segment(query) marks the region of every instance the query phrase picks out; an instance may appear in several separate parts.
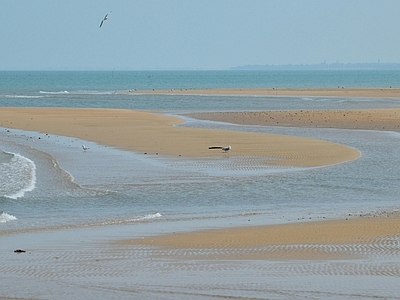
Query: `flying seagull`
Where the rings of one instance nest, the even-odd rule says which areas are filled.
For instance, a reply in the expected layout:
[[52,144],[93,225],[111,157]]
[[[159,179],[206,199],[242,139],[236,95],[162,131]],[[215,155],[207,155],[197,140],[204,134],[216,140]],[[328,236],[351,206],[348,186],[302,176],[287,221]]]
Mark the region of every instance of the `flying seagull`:
[[108,16],[110,12],[111,14],[111,10],[109,13],[105,15],[105,16],[101,22],[99,28],[101,28],[103,24],[104,21],[108,20]]
[[231,147],[230,145],[225,147],[221,146],[212,146],[208,148],[211,150],[216,149],[220,149],[224,151],[225,152],[229,151],[230,149],[231,151]]
[[82,145],[83,150],[85,151],[89,149],[89,147],[87,147],[84,145]]

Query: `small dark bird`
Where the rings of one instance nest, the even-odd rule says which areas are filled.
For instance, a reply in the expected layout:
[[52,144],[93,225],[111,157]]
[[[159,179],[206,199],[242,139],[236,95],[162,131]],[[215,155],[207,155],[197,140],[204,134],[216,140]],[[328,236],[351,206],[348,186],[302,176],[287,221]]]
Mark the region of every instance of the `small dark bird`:
[[13,253],[25,253],[26,251],[27,250],[18,249],[13,251],[15,252]]
[[230,150],[231,150],[231,146],[229,145],[230,146],[222,147],[222,149],[225,153],[226,152]]

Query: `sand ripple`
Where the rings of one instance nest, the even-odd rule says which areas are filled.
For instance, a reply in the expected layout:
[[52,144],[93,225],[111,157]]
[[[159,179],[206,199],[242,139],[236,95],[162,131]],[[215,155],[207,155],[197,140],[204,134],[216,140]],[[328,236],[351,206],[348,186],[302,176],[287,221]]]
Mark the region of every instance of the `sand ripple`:
[[6,274],[10,277],[18,277],[23,283],[27,280],[37,280],[47,287],[47,292],[52,290],[52,284],[58,287],[53,289],[65,295],[64,299],[74,299],[83,293],[107,295],[112,298],[118,295],[118,299],[130,299],[137,297],[144,299],[231,299],[239,298],[254,299],[272,298],[277,299],[302,299],[306,298],[343,299],[363,299],[365,295],[394,299],[399,290],[395,283],[400,278],[400,239],[397,235],[374,240],[372,244],[314,245],[307,244],[289,245],[274,245],[259,247],[200,249],[169,249],[164,247],[144,245],[129,245],[94,243],[63,245],[33,249],[24,254],[16,254],[11,251],[5,253],[3,262],[0,266],[0,274]]
[[[178,160],[174,159],[164,160],[165,164],[170,167],[175,168],[198,172],[203,172],[212,175],[227,175],[231,176],[240,175],[255,175],[276,173],[286,171],[291,171],[302,170],[306,168],[283,166],[277,165],[278,158],[274,158],[251,156],[231,156],[227,155],[223,157],[204,157],[199,159],[183,160]],[[301,159],[299,156],[295,159]]]
[[260,247],[223,248],[201,249],[180,249],[143,245],[120,245],[109,247],[90,248],[86,249],[54,250],[38,249],[29,251],[25,254],[18,255],[13,253],[8,255],[7,263],[0,265],[0,272],[3,273],[44,278],[79,278],[124,277],[130,275],[135,270],[163,270],[185,272],[222,272],[249,269],[247,270],[272,272],[276,275],[282,276],[299,275],[364,275],[400,277],[400,236],[392,236],[375,240],[370,244],[354,244],[334,245],[330,244],[314,245],[309,244],[287,245],[275,245]]

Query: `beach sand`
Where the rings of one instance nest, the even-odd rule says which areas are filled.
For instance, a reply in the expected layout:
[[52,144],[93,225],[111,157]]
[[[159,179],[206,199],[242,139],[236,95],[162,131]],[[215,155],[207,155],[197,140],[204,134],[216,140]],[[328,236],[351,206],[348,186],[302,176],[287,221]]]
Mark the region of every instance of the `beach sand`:
[[[142,111],[110,109],[42,108],[0,108],[0,126],[8,128],[16,128],[73,137],[149,154],[154,154],[189,157],[206,157],[227,155],[232,156],[265,157],[265,164],[306,167],[329,165],[355,159],[360,155],[356,149],[330,142],[308,138],[258,133],[240,132],[224,130],[201,129],[172,126],[184,122],[178,118]],[[227,146],[232,145],[232,150],[225,154],[222,150],[209,150],[209,146]]]
[[[342,259],[359,258],[363,256],[374,255],[374,245],[380,244],[382,248],[392,245],[400,236],[400,214],[396,212],[387,212],[374,215],[352,216],[345,220],[315,221],[273,225],[220,229],[215,229],[193,232],[187,232],[137,239],[128,239],[117,242],[123,245],[147,245],[165,250],[167,256],[171,249],[189,249],[193,252],[199,251],[193,258],[200,259],[242,259],[246,260],[283,259],[299,260],[306,259]],[[364,245],[358,250],[348,251],[356,245]]]
[[135,90],[123,91],[124,93],[137,94],[161,94],[194,95],[241,95],[248,96],[255,95],[262,96],[260,95],[271,96],[294,96],[339,97],[358,97],[373,98],[377,97],[384,98],[400,98],[400,88],[354,88],[339,87],[335,88],[233,88],[211,89],[182,89],[160,90]]
[[[212,155],[234,155],[261,156],[278,159],[279,164],[294,166],[319,166],[341,162],[357,158],[359,154],[357,150],[329,142],[306,138],[230,131],[186,128],[173,126],[182,122],[179,118],[163,116],[152,112],[108,109],[33,108],[0,108],[1,127],[22,129],[75,137],[139,152],[191,157],[208,157]],[[340,220],[209,230],[135,239],[128,238],[117,243],[121,245],[143,245],[165,249],[166,253],[172,249],[207,249],[194,257],[204,259],[340,259],[366,254],[349,251],[347,245],[370,245],[372,250],[377,242],[384,247],[393,243],[393,238],[398,241],[400,234],[400,219],[397,213],[387,213],[376,216],[362,217]],[[377,109],[375,110],[337,111],[258,112],[254,113],[222,113],[190,114],[195,117],[245,124],[254,124],[300,126],[378,129],[399,131],[399,109]],[[232,144],[232,150],[228,153],[208,150],[209,146]],[[398,90],[388,90],[386,96],[394,97]],[[358,90],[359,94],[365,97],[364,90]]]
[[348,110],[310,110],[288,111],[271,111],[249,112],[217,112],[195,113],[188,114],[191,118],[250,125],[280,126],[319,128],[363,129],[372,130],[376,130],[395,131],[400,132],[400,108],[387,108],[383,109],[370,109]]

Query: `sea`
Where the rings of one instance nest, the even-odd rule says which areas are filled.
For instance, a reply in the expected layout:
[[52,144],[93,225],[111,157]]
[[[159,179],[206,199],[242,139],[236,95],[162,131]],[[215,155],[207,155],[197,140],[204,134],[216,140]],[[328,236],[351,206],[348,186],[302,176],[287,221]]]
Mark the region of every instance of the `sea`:
[[[358,159],[340,164],[315,168],[285,168],[260,166],[246,158],[239,162],[228,154],[223,159],[209,160],[165,157],[134,152],[75,138],[40,132],[25,131],[3,126],[0,119],[0,281],[0,297],[16,297],[36,299],[223,299],[362,299],[370,297],[395,298],[400,289],[393,284],[400,276],[400,260],[386,257],[384,262],[398,267],[393,274],[377,274],[359,268],[365,261],[352,261],[354,268],[349,271],[327,262],[297,262],[265,262],[239,261],[213,262],[182,262],[159,257],[151,259],[143,248],[117,252],[110,246],[111,242],[123,239],[205,229],[337,219],[399,210],[400,189],[400,132],[383,131],[251,126],[196,120],[185,116],[189,112],[222,111],[253,111],[270,110],[400,108],[400,98],[362,98],[291,96],[177,95],[173,90],[217,88],[400,88],[400,71],[349,70],[313,71],[111,71],[0,71],[0,107],[41,107],[116,108],[151,111],[183,118],[186,122],[178,126],[280,134],[315,138],[344,144],[361,152]],[[128,91],[153,90],[172,90],[168,95],[128,93]],[[382,264],[381,259],[375,264],[370,261],[371,269]],[[15,249],[25,249],[26,253],[14,254]],[[90,148],[84,152],[82,145]]]

